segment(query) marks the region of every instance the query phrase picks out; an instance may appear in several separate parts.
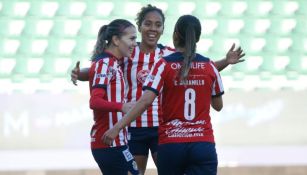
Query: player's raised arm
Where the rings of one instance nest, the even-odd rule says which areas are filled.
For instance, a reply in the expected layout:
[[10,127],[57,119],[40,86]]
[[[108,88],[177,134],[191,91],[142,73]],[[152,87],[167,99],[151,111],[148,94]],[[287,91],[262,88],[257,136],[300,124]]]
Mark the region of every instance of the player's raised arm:
[[222,71],[225,68],[230,64],[236,64],[245,61],[244,59],[240,59],[245,56],[245,54],[242,49],[243,48],[239,47],[236,50],[235,48],[236,46],[234,42],[233,44],[229,50],[226,55],[226,58],[220,60],[215,62],[216,68],[217,66],[218,71]]
[[76,66],[72,69],[71,74],[71,80],[75,86],[76,84],[77,86],[77,80],[84,81],[88,81],[89,79],[89,74],[88,76],[89,70],[89,68],[82,68],[80,71],[80,62],[79,60],[76,64]]

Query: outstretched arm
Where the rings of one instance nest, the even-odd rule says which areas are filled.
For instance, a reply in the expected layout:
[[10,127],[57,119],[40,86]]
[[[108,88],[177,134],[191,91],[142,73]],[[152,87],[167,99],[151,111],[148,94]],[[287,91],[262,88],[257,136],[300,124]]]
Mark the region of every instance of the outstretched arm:
[[90,108],[94,110],[97,110],[107,112],[121,112],[126,113],[134,106],[135,102],[123,103],[114,102],[105,100],[104,97],[106,94],[105,90],[102,88],[95,88],[91,91],[90,104]]
[[88,81],[89,79],[89,68],[82,68],[80,71],[80,62],[79,60],[76,64],[76,66],[72,69],[71,74],[71,80],[75,86],[76,84],[77,86],[77,80],[84,81]]
[[220,60],[215,62],[216,68],[219,70],[217,71],[221,71],[225,68],[230,64],[236,64],[245,61],[244,59],[240,59],[245,56],[245,54],[241,48],[242,47],[238,47],[235,51],[235,44],[233,44],[229,50],[226,55],[226,58]]
[[119,133],[121,129],[128,125],[129,124],[136,119],[136,117],[141,115],[152,103],[155,98],[156,98],[156,94],[152,91],[148,90],[146,90],[139,100],[137,102],[133,108],[119,121],[114,125],[114,127],[105,132],[102,138],[103,142],[108,145],[110,145]]

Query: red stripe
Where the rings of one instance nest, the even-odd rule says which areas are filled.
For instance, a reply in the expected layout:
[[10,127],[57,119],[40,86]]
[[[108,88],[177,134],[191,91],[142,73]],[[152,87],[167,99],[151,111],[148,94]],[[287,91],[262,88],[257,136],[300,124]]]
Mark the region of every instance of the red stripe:
[[[111,67],[113,68],[114,64],[114,60],[110,58],[109,57],[109,62],[107,68],[107,70],[102,70],[107,73],[105,74],[107,75],[109,74],[108,70],[110,66]],[[105,84],[109,84],[110,80],[109,81],[109,76],[106,77],[104,83]],[[110,74],[112,74],[111,72]]]
[[[158,61],[155,67],[153,67],[152,75],[156,76],[155,75],[157,74],[158,70],[158,69],[161,65],[163,62],[161,59],[160,61]],[[153,82],[151,81],[146,85],[150,87],[151,87]]]
[[[160,91],[162,87],[163,81],[162,83],[162,78],[164,70],[163,72],[162,70],[160,77],[161,75],[161,80],[160,78],[159,82],[157,86],[157,90]],[[159,67],[161,67],[161,65],[165,62],[163,60],[159,62]],[[165,67],[164,68],[165,70]],[[158,70],[158,69],[157,68],[157,70]]]
[[[139,56],[138,61],[137,69],[135,77],[137,77],[138,72],[142,70],[143,68],[144,58],[145,54],[141,52],[139,52]],[[136,98],[137,101],[141,96],[142,94],[142,86],[144,85],[137,82]],[[138,117],[136,121],[136,127],[142,127],[141,124],[141,119],[143,118],[139,117]],[[137,81],[139,80],[134,80]]]
[[[156,57],[155,52],[151,53],[150,55],[148,68],[149,68],[150,71],[155,62],[155,55]],[[157,56],[158,56],[158,55],[157,54]]]
[[[124,99],[124,90],[125,86],[124,82],[123,73],[121,70],[119,71],[121,75],[121,80],[120,78],[121,82],[121,100],[123,103]],[[127,132],[126,128],[123,128],[124,142],[126,145],[127,143],[126,139],[127,137]]]
[[[116,102],[116,92],[117,94],[116,89],[117,91],[116,83],[110,83],[110,94],[111,96],[110,101],[115,102]],[[112,120],[113,126],[116,122],[117,124],[117,112],[113,112],[111,113],[112,117]],[[118,138],[119,138],[118,136],[115,140],[116,145],[119,145],[120,143]],[[111,61],[110,60],[109,67],[113,67],[113,63],[115,62]],[[118,79],[113,80],[115,81]]]
[[158,115],[158,119],[159,125],[160,125],[162,114],[162,107],[161,103],[162,95],[160,95],[157,97],[158,103],[158,107],[157,111]]
[[[101,72],[101,71],[103,64],[99,64],[101,63],[99,61],[98,64],[99,62],[98,67],[96,74]],[[93,85],[95,85],[99,84],[100,78],[96,78],[95,80],[95,84]],[[97,66],[96,62],[95,64],[95,67]],[[95,68],[95,69],[96,69],[97,68]],[[94,69],[94,71],[95,71],[95,70]],[[95,74],[95,73],[94,72],[94,74]]]
[[124,91],[125,93],[124,89],[125,91],[124,87],[125,89],[124,84],[125,86],[124,82],[123,75],[122,71],[120,71],[121,77],[120,81],[121,79],[121,100],[123,103],[124,96]]
[[[149,108],[147,110],[147,125],[148,127],[152,127],[153,125],[153,114],[152,103]],[[148,67],[149,69],[150,71],[154,63],[155,59],[155,53],[154,51],[151,55],[150,53],[149,63]]]
[[127,66],[126,76],[127,78],[127,85],[129,88],[129,89],[127,93],[127,98],[128,102],[130,102],[132,98],[132,85],[131,74],[132,64],[133,66],[132,61],[133,57],[134,59],[135,53],[136,48],[135,47],[131,56],[132,57],[128,59]]
[[162,89],[162,84],[163,84],[161,80],[160,80],[157,86],[156,91],[157,89],[160,93],[161,87]]
[[[121,77],[120,80],[121,84],[120,82],[121,89],[121,93],[120,91],[121,95],[120,98],[122,103],[123,102],[124,102],[125,85],[122,71],[119,71],[121,76],[119,77]],[[124,130],[125,132],[125,129]]]

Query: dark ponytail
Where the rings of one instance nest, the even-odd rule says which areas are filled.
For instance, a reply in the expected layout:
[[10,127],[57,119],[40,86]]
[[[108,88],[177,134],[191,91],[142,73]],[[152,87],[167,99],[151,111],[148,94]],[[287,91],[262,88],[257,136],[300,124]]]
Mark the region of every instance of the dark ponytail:
[[99,30],[96,43],[94,47],[93,54],[91,57],[92,62],[96,57],[102,53],[105,49],[107,45],[106,37],[108,25],[103,25]]
[[182,80],[186,80],[189,74],[189,72],[192,60],[194,59],[196,50],[196,41],[195,30],[193,26],[192,25],[188,25],[187,28],[185,35],[185,44],[184,49],[185,47],[184,57],[180,71],[180,79]]
[[195,17],[191,15],[182,15],[178,20],[175,26],[175,31],[173,32],[176,32],[177,40],[175,44],[175,47],[181,47],[185,50],[183,54],[184,56],[180,70],[179,75],[181,80],[186,80],[188,77],[191,65],[192,62],[195,56],[196,50],[196,44],[199,40],[201,32],[201,25],[198,19]]

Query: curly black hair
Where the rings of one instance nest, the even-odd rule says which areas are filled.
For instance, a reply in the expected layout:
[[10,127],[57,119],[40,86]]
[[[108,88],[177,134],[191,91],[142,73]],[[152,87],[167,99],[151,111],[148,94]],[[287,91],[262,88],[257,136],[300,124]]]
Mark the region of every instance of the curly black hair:
[[142,7],[140,12],[137,14],[136,23],[139,28],[141,27],[142,22],[143,22],[146,15],[147,14],[150,12],[155,11],[159,13],[161,15],[163,24],[164,25],[165,18],[164,14],[160,8],[157,8],[157,7],[150,4],[149,4],[146,6]]

